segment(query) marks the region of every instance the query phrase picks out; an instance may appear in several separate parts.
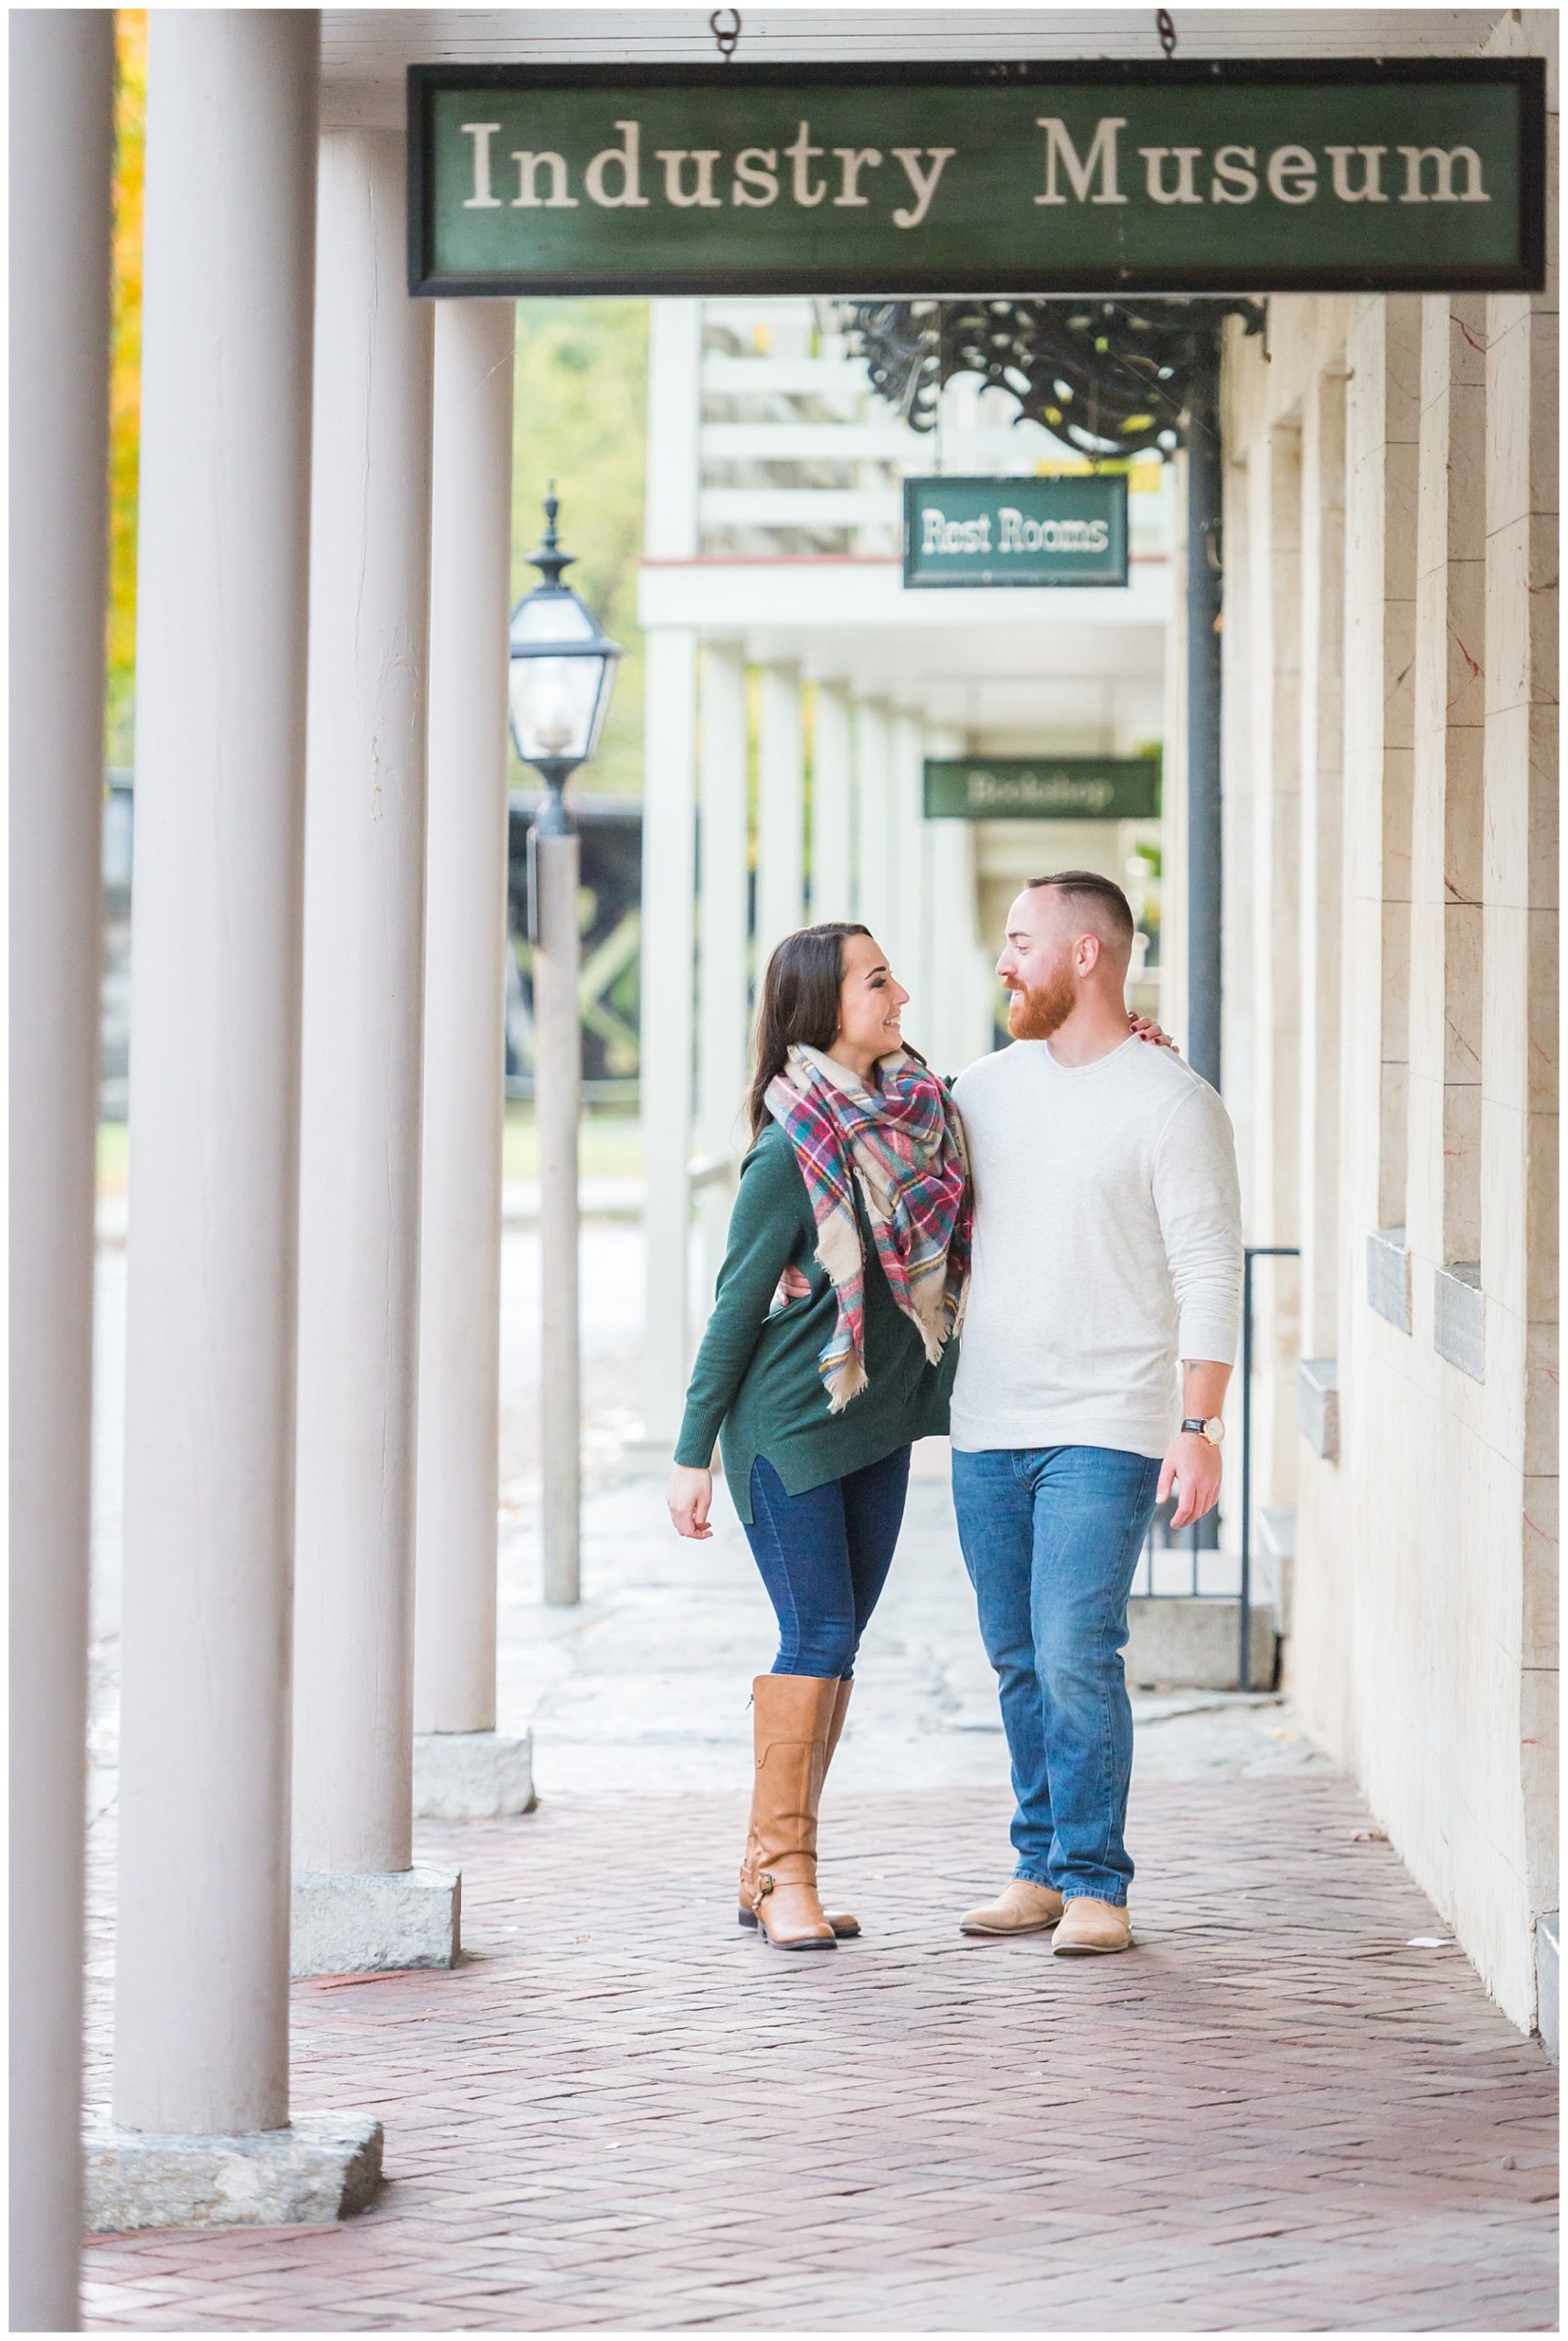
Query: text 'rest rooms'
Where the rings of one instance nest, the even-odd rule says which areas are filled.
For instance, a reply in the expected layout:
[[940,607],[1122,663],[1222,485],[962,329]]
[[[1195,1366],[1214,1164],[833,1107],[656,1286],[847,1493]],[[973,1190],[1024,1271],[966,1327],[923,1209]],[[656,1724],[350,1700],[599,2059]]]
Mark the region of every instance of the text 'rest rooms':
[[1046,551],[1106,552],[1110,544],[1110,525],[1106,518],[1037,519],[1004,504],[997,512],[996,541],[992,543],[992,514],[987,513],[966,519],[950,519],[935,506],[927,507],[921,514],[923,555],[1015,554]]
[[[950,146],[825,146],[813,142],[809,119],[801,120],[793,140],[778,147],[645,149],[642,124],[631,117],[613,123],[620,140],[598,152],[574,175],[561,153],[547,149],[497,150],[501,123],[476,120],[459,125],[472,146],[472,186],[463,209],[567,209],[588,204],[608,209],[767,209],[782,202],[803,208],[885,209],[898,230],[917,230],[938,204],[944,174],[958,150]],[[1297,208],[1322,200],[1342,205],[1488,203],[1480,157],[1470,145],[1297,144],[1125,145],[1125,117],[1100,117],[1092,138],[1076,143],[1061,117],[1037,117],[1042,179],[1031,200],[1037,206],[1118,206],[1137,199],[1161,206],[1247,206],[1258,201]]]

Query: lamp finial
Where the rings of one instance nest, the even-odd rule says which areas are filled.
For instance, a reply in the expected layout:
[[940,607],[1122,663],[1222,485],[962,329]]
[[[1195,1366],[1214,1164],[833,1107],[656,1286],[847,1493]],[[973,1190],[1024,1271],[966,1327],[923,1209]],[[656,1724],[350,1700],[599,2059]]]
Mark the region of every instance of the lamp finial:
[[543,504],[546,524],[539,547],[528,557],[529,562],[540,571],[548,586],[559,587],[564,568],[574,564],[577,557],[561,551],[556,525],[559,508],[555,481],[550,479]]

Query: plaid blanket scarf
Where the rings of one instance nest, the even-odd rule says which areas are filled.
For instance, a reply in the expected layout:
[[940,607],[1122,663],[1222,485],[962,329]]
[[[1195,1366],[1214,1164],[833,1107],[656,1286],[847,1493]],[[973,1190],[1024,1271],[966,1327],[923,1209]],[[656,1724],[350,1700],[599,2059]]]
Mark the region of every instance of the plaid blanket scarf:
[[880,1061],[878,1088],[863,1085],[816,1049],[795,1045],[765,1095],[767,1109],[791,1139],[812,1203],[817,1233],[816,1256],[835,1287],[838,1312],[834,1332],[819,1359],[831,1414],[839,1413],[869,1383],[864,1353],[864,1259],[850,1181],[862,1198],[882,1269],[896,1303],[920,1333],[927,1359],[933,1363],[962,1321],[969,1272],[971,1210],[967,1161],[960,1119],[941,1080],[901,1050]]

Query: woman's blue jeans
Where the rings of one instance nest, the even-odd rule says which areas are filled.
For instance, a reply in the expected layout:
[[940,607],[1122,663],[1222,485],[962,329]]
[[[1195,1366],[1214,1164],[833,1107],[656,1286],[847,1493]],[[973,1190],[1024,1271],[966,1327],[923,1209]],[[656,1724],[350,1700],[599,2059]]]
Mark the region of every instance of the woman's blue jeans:
[[859,1643],[885,1583],[901,1523],[910,1468],[910,1448],[906,1445],[878,1462],[793,1497],[786,1491],[775,1469],[762,1456],[754,1459],[750,1484],[753,1519],[745,1531],[778,1619],[781,1643],[771,1672],[824,1678],[851,1677]]
[[1133,1870],[1124,1837],[1133,1747],[1132,1719],[1122,1657],[1131,1583],[1155,1502],[1158,1462],[1125,1451],[1081,1446],[953,1453],[953,1485],[961,1545],[976,1597],[982,1637],[997,1679],[1017,1807],[1011,1831],[1019,1876],[1077,1896],[1125,1904]]

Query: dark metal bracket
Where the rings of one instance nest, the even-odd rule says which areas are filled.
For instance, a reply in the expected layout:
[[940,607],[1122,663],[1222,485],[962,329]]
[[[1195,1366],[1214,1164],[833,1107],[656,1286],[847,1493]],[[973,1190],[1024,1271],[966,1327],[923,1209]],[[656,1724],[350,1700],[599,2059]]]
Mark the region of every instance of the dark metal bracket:
[[1149,452],[1168,455],[1186,442],[1191,390],[1214,366],[1221,327],[1228,315],[1243,318],[1248,336],[1265,332],[1267,304],[1260,300],[1226,298],[1073,299],[1064,298],[848,302],[839,305],[867,366],[872,389],[920,433],[934,430],[942,388],[956,375],[974,374],[1009,393],[1021,417],[1037,422],[1084,455],[1100,460]]

